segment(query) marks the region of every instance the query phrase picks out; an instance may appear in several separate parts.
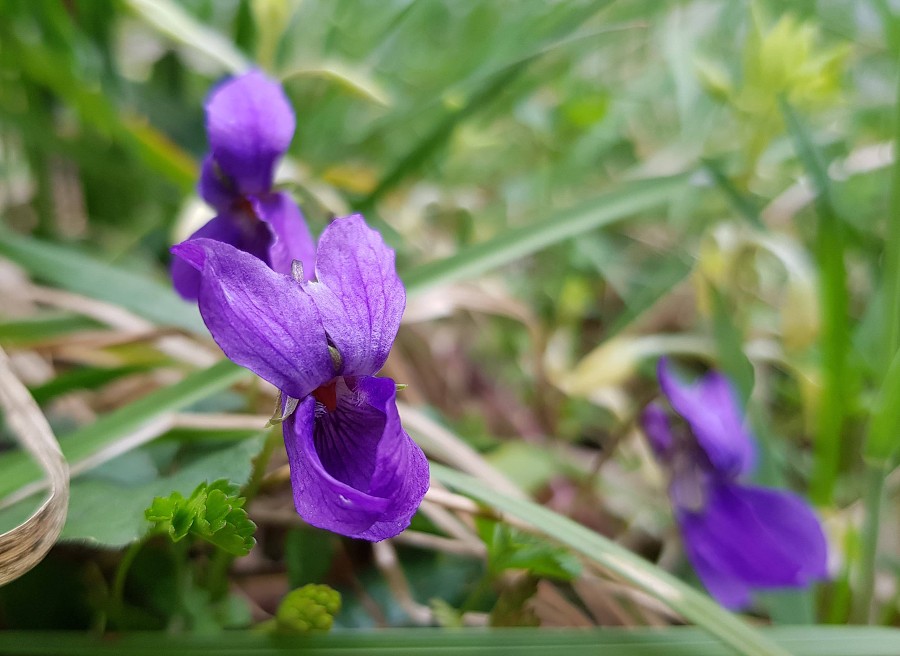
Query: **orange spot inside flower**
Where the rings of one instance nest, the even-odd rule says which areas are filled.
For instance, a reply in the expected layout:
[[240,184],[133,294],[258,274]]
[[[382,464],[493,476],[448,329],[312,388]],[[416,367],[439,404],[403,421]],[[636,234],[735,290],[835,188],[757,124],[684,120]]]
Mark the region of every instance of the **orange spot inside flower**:
[[333,381],[314,390],[312,394],[314,398],[324,406],[328,412],[332,412],[336,410],[337,402],[336,381]]
[[248,218],[254,219],[258,219],[251,201],[245,197],[240,197],[234,204],[235,208]]

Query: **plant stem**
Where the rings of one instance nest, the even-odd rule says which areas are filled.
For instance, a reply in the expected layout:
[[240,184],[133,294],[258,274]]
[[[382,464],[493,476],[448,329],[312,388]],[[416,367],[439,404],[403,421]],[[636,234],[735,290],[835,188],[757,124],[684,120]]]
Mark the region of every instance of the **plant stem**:
[[[862,530],[862,547],[859,564],[860,586],[854,607],[853,619],[860,622],[873,622],[876,614],[874,595],[881,504],[884,493],[884,481],[892,455],[889,443],[881,444],[884,437],[879,429],[881,417],[877,416],[873,418],[879,428],[870,431],[867,449],[871,457],[867,465],[865,511]],[[892,169],[888,223],[885,240],[882,288],[882,299],[884,310],[884,323],[882,343],[882,351],[885,356],[881,394],[886,395],[894,387],[891,383],[893,363],[897,356],[892,359],[890,355],[900,353],[900,158],[896,158]],[[895,149],[900,137],[900,75],[898,75],[897,90],[895,101]],[[890,408],[880,406],[886,403],[893,404],[893,400],[885,397],[875,413],[891,412]]]
[[866,472],[866,488],[864,500],[865,515],[863,520],[859,566],[859,587],[853,603],[852,620],[861,623],[870,623],[874,621],[876,610],[874,595],[877,551],[880,523],[881,504],[884,493],[884,485],[886,468],[883,464],[869,463]]
[[242,495],[250,502],[258,493],[266,474],[267,467],[275,448],[281,443],[282,439],[280,427],[274,427],[269,433],[260,452],[253,461],[253,466],[249,480],[242,490]]
[[[127,575],[133,562],[145,543],[147,536],[145,535],[129,545],[124,552],[116,570],[113,586],[111,592],[110,607],[115,614],[121,614],[124,604],[123,596],[124,592],[124,587]],[[104,627],[106,623],[104,620]]]

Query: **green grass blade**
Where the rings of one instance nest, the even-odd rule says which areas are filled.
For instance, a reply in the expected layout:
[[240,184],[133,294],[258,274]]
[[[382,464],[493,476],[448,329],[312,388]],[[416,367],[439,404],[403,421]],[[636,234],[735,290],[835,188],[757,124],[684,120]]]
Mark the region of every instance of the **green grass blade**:
[[[102,637],[78,632],[4,632],[3,653],[11,656],[40,655],[88,656],[99,653],[127,656],[155,656],[161,653],[175,653],[185,656],[217,656],[231,654],[254,654],[258,656],[274,656],[279,654],[387,656],[429,656],[437,654],[506,654],[510,656],[560,654],[568,656],[595,656],[600,653],[615,656],[729,656],[735,651],[692,627],[669,627],[662,629],[635,628],[571,629],[552,630],[529,628],[456,631],[440,629],[412,628],[371,631],[335,631],[327,635],[272,636],[256,631],[229,631],[211,635],[156,632],[134,632]],[[895,656],[900,633],[897,629],[858,627],[779,627],[759,630],[773,641],[797,656]]]
[[[896,157],[891,172],[890,206],[884,251],[882,290],[885,320],[884,353],[897,353],[900,349],[900,158]],[[895,104],[894,144],[900,143],[900,83],[898,83]]]
[[476,479],[439,465],[432,464],[432,476],[438,481],[472,497],[486,505],[530,524],[546,536],[567,546],[583,556],[648,593],[745,656],[776,656],[788,653],[706,596],[612,541],[567,518],[531,501],[510,498],[489,488]]
[[31,393],[37,403],[42,404],[58,396],[77,390],[95,389],[123,376],[146,370],[148,367],[141,365],[127,365],[113,368],[95,368],[91,367],[79,368],[62,373],[43,384],[30,388]]
[[392,99],[389,93],[373,78],[361,70],[357,70],[344,65],[331,63],[326,65],[292,68],[281,76],[282,83],[298,78],[318,79],[334,84],[346,92],[363,99],[385,107],[391,106]]
[[196,307],[180,299],[169,285],[154,281],[142,275],[102,262],[71,248],[16,234],[0,226],[0,254],[19,264],[36,278],[68,290],[118,305],[159,324],[178,327],[202,335],[208,334]]
[[381,197],[400,183],[411,173],[417,170],[442,146],[447,142],[457,126],[477,111],[486,108],[501,91],[506,88],[526,70],[529,62],[522,62],[500,71],[481,88],[461,107],[444,115],[421,140],[396,163],[382,178],[373,191],[359,202],[357,208],[362,212],[369,210]]
[[233,73],[239,73],[251,67],[247,58],[235,47],[229,39],[205,26],[196,20],[178,5],[168,0],[124,0],[125,4],[142,20],[155,29],[178,42],[210,57]]
[[744,338],[741,328],[734,322],[735,306],[711,283],[706,285],[712,301],[712,331],[716,346],[719,364],[723,372],[730,378],[736,389],[742,405],[746,408],[752,394],[755,378],[753,366],[743,349]]
[[886,465],[900,448],[900,395],[900,351],[897,350],[890,364],[872,414],[864,455],[867,460],[875,464]]
[[89,318],[70,313],[54,313],[48,315],[28,317],[7,321],[0,322],[0,343],[13,345],[21,347],[36,344],[81,331],[102,328],[101,324]]
[[522,227],[514,228],[484,242],[470,246],[445,259],[418,266],[402,276],[410,295],[414,295],[432,287],[477,276],[497,267],[514,262],[543,249],[588,231],[609,225],[665,203],[676,191],[684,187],[688,177],[681,175],[641,181],[601,195],[575,207]]
[[[61,440],[61,447],[68,462],[72,466],[138,429],[163,413],[177,411],[220,391],[240,380],[250,376],[250,372],[227,360],[222,360],[211,367],[194,372],[176,384],[154,391],[140,399],[106,414],[92,424],[83,427]],[[0,454],[0,469],[3,473],[0,483],[0,498],[6,496],[39,477],[37,466],[22,452]]]
[[782,110],[797,153],[816,188],[816,205],[818,220],[815,249],[820,276],[820,290],[822,314],[821,363],[823,388],[819,406],[816,438],[814,444],[814,459],[811,484],[811,498],[819,505],[830,504],[838,475],[840,456],[840,448],[850,388],[847,358],[850,346],[849,317],[849,303],[844,256],[845,245],[844,228],[833,203],[829,178],[799,118],[787,102],[782,101]]
[[761,219],[759,209],[752,199],[738,189],[719,166],[717,162],[705,159],[702,163],[704,169],[709,173],[716,185],[723,193],[740,216],[750,225],[765,232],[767,228]]
[[[873,620],[877,610],[874,595],[882,503],[885,492],[885,478],[889,472],[889,462],[900,446],[900,410],[896,401],[900,398],[900,158],[895,158],[891,173],[890,205],[883,259],[883,277],[881,282],[884,322],[881,350],[887,368],[884,372],[878,399],[872,413],[863,454],[867,462],[865,504],[866,511],[862,532],[859,574],[860,586],[854,598],[853,617],[858,621]],[[898,82],[895,100],[895,122],[894,126],[895,148],[900,134],[900,82]]]
[[[592,32],[586,35],[570,34],[528,52],[486,75],[469,95],[467,101],[460,106],[443,114],[433,126],[382,178],[373,190],[356,205],[357,209],[364,214],[384,195],[417,170],[448,142],[458,125],[477,113],[486,110],[503,91],[508,88],[526,72],[532,64],[561,46],[611,31],[608,27],[598,32]],[[589,5],[577,15],[573,12],[566,31],[570,32],[576,29],[589,18],[610,4],[609,0],[603,0]]]

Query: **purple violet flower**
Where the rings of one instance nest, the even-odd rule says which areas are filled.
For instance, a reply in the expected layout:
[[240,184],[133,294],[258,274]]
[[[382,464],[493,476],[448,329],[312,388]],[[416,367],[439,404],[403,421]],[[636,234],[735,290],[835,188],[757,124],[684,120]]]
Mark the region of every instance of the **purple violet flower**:
[[336,219],[325,229],[319,241],[313,279],[304,279],[304,266],[296,264],[290,276],[268,268],[261,260],[224,242],[199,237],[172,247],[172,252],[200,273],[198,307],[214,339],[229,358],[275,385],[287,399],[285,410],[296,409],[282,422],[296,509],[307,523],[348,536],[376,541],[394,536],[407,527],[429,485],[428,462],[420,449],[402,428],[395,401],[396,387],[393,379],[374,377],[384,364],[394,341],[405,305],[405,289],[395,270],[393,253],[359,215]]
[[[260,259],[276,271],[290,273],[292,260],[300,260],[308,270],[314,265],[315,245],[299,208],[287,194],[272,189],[276,161],[287,151],[295,129],[294,113],[279,84],[258,71],[251,72],[226,80],[211,93],[206,103],[206,122],[211,151],[203,161],[199,186],[200,195],[218,212],[216,216],[193,234],[189,239],[206,238],[230,244]],[[187,300],[197,299],[200,286],[200,273],[182,260],[174,259],[171,273],[176,291]]]
[[710,372],[693,384],[685,384],[675,377],[666,358],[658,363],[658,376],[662,390],[673,408],[686,421],[686,426],[671,427],[666,411],[658,404],[650,404],[643,413],[642,424],[656,457],[670,473],[669,493],[688,557],[700,579],[713,597],[728,608],[739,609],[749,604],[751,591],[755,589],[801,587],[826,577],[827,546],[820,524],[808,503],[792,492],[747,485],[737,480],[752,469],[755,457],[753,438],[745,427],[735,394],[727,378],[720,373]]

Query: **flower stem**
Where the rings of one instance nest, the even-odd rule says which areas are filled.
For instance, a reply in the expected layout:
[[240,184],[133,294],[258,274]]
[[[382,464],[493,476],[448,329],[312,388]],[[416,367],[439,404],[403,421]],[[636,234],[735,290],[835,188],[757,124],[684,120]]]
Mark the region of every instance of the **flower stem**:
[[250,502],[258,493],[266,474],[267,467],[276,447],[281,443],[282,438],[280,428],[276,425],[269,433],[260,452],[253,461],[253,466],[249,480],[242,490],[242,495]]
[[865,514],[863,521],[859,562],[859,588],[854,600],[852,616],[853,620],[860,623],[872,623],[875,617],[876,607],[874,596],[877,552],[880,523],[881,505],[884,492],[884,485],[886,469],[883,464],[870,463],[867,467],[866,476],[866,491],[864,501]]
[[[139,552],[143,547],[148,535],[146,535],[131,543],[125,550],[119,563],[116,571],[111,592],[110,607],[113,613],[118,616],[122,613],[124,605],[123,595],[125,582],[130,568]],[[105,617],[102,625],[106,625]]]

